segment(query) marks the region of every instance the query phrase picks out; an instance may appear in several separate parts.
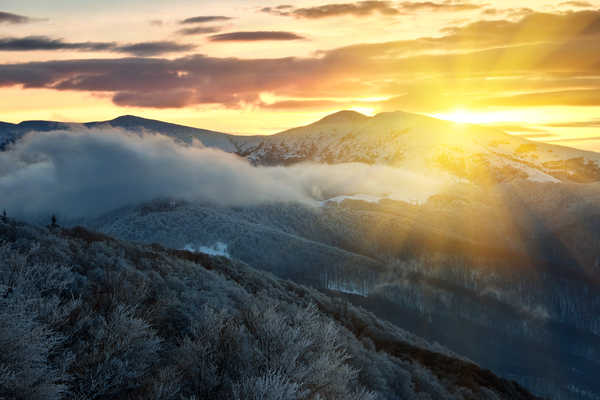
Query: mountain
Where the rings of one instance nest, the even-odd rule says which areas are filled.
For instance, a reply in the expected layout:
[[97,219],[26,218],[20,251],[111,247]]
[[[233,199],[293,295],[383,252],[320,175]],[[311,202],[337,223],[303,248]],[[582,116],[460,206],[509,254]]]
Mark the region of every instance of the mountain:
[[432,345],[361,309],[317,291],[272,277],[235,260],[164,248],[159,245],[143,245],[124,242],[80,227],[65,229],[56,226],[40,228],[5,219],[0,224],[0,340],[2,344],[0,379],[0,397],[20,399],[65,399],[88,398],[141,399],[145,398],[278,399],[313,398],[368,400],[373,399],[536,399],[515,382],[502,379],[438,345]]
[[127,115],[109,121],[84,123],[87,128],[99,128],[109,126],[136,132],[156,132],[173,138],[178,141],[189,144],[194,140],[198,140],[204,145],[208,147],[214,147],[229,152],[234,152],[236,148],[232,145],[231,138],[234,136],[219,132],[195,128],[148,119]]
[[307,126],[296,128],[273,135],[248,138],[234,138],[239,153],[258,164],[288,164],[300,161],[310,161],[331,163],[352,162],[393,165],[419,171],[440,170],[476,182],[499,182],[518,178],[554,182],[561,180],[584,182],[600,180],[599,154],[569,148],[530,141],[524,138],[507,134],[497,129],[468,124],[459,124],[420,115],[401,112],[382,113],[372,117],[349,111],[342,111]]
[[0,125],[0,148],[10,142],[17,140],[27,132],[84,127],[96,128],[109,126],[135,132],[154,132],[169,136],[188,145],[194,138],[207,146],[238,154],[258,165],[287,165],[304,161],[332,163],[356,162],[390,165],[418,171],[441,171],[476,183],[493,183],[521,179],[545,182],[600,182],[600,154],[528,140],[493,128],[467,124],[458,124],[421,115],[402,112],[381,113],[371,118],[352,111],[340,111],[309,125],[266,136],[254,136],[232,135],[131,116],[124,116],[109,121],[72,124],[44,121],[29,121],[14,125],[10,124]]
[[[159,132],[186,146],[195,138],[208,145],[245,157],[257,166],[309,163],[291,168],[252,168],[231,156],[240,169],[275,172],[289,182],[294,173],[315,170],[328,177],[322,182],[311,177],[303,187],[316,201],[304,203],[233,203],[239,206],[220,205],[219,201],[166,193],[166,197],[122,203],[104,215],[93,214],[75,221],[59,215],[60,223],[71,228],[80,225],[146,250],[154,246],[208,252],[323,292],[337,302],[364,308],[379,318],[471,360],[505,379],[515,380],[535,394],[554,399],[600,399],[600,383],[595,376],[600,367],[600,288],[600,191],[597,153],[533,142],[489,128],[454,123],[402,112],[380,114],[372,117],[346,111],[331,115],[315,123],[270,136],[235,136],[132,117],[84,125],[67,125],[76,129],[95,127],[122,129],[126,133]],[[369,181],[369,176],[352,174],[356,167],[378,171],[385,179],[376,178],[378,187],[405,192],[408,200],[422,178],[445,175],[445,181],[419,203],[369,192],[368,185],[338,187],[329,177],[344,170],[344,180]],[[105,262],[120,265],[112,253],[101,253]],[[21,123],[50,130],[57,123]],[[90,181],[90,198],[96,201],[96,177]],[[382,170],[417,172],[387,176]],[[310,165],[314,163],[343,163],[336,166]],[[150,186],[166,180],[162,174]],[[18,125],[6,124],[3,129],[9,131]],[[209,192],[211,186],[195,185]],[[77,191],[77,183],[65,186]],[[347,188],[366,188],[364,192]]]
[[350,199],[325,203],[320,207],[285,204],[239,207],[223,207],[201,203],[161,200],[117,210],[104,216],[79,222],[91,228],[121,239],[150,244],[155,242],[176,249],[223,249],[228,256],[285,279],[314,287],[346,300],[433,342],[439,343],[506,378],[514,379],[539,395],[554,399],[585,399],[600,395],[600,387],[594,375],[600,366],[600,304],[593,294],[600,292],[600,229],[600,189],[598,184],[574,185],[528,182],[498,184],[492,191],[475,185],[461,184],[432,197],[426,202],[418,205],[389,200],[370,202]]
[[118,128],[137,133],[147,132],[158,133],[171,137],[182,143],[189,144],[194,140],[198,140],[208,147],[215,147],[232,153],[236,150],[230,139],[232,135],[222,133],[208,130],[200,129],[148,119],[126,115],[107,121],[103,121],[83,123],[65,123],[49,121],[24,121],[18,124],[0,123],[0,149],[19,139],[29,132],[43,132],[55,130],[65,130],[83,128]]

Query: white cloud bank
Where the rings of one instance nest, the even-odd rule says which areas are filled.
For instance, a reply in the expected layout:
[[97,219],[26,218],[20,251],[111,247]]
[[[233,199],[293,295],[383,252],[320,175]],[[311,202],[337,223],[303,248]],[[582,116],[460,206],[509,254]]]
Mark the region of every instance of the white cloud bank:
[[371,166],[357,163],[332,165],[312,164],[301,164],[288,167],[254,167],[245,160],[235,155],[204,147],[199,142],[189,146],[181,146],[168,137],[157,135],[132,135],[117,129],[90,129],[73,131],[59,131],[29,134],[8,150],[0,153],[0,208],[6,208],[11,215],[23,218],[37,218],[53,213],[72,218],[97,215],[127,205],[136,204],[160,197],[170,197],[193,201],[197,200],[227,206],[262,204],[272,202],[298,202],[317,205],[320,200],[339,195],[361,193],[374,196],[387,196],[408,200],[423,199],[439,191],[447,183],[445,179],[427,177],[387,166]]

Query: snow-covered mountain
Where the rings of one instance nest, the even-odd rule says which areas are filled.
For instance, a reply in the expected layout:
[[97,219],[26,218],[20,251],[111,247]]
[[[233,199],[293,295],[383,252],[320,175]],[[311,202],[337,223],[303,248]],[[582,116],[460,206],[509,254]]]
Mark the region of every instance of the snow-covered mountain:
[[131,116],[124,116],[108,121],[79,124],[44,121],[27,121],[16,125],[0,123],[0,148],[32,131],[45,131],[61,129],[112,127],[134,132],[154,132],[169,136],[187,145],[196,139],[206,146],[216,148],[245,157],[258,165],[287,165],[304,161],[331,163],[357,162],[391,165],[419,171],[441,171],[475,182],[503,182],[517,178],[546,182],[568,181],[575,182],[587,182],[600,181],[600,154],[567,147],[531,141],[521,137],[508,134],[498,129],[468,124],[458,124],[421,115],[402,112],[383,113],[370,117],[351,111],[340,111],[309,125],[288,130],[274,135],[262,136],[233,135]]
[[285,164],[308,160],[327,163],[356,162],[387,164],[419,170],[441,170],[472,181],[504,181],[516,178],[525,178],[536,181],[600,181],[600,155],[571,148],[530,141],[524,138],[507,134],[497,129],[475,125],[454,123],[420,115],[402,112],[382,113],[371,118],[352,111],[342,111],[309,125],[289,130],[272,136],[238,137],[233,138],[238,148],[238,153],[259,164]]

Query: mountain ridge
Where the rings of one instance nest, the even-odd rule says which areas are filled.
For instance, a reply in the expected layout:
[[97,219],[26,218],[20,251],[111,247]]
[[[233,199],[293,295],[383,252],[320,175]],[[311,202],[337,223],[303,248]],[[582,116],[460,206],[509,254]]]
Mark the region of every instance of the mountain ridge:
[[182,143],[189,144],[197,140],[205,146],[215,148],[244,157],[256,165],[287,165],[305,161],[329,164],[355,162],[396,166],[417,171],[438,171],[477,183],[490,183],[521,179],[552,182],[566,181],[579,182],[600,182],[600,154],[547,143],[532,141],[522,137],[508,134],[500,129],[473,124],[460,124],[423,115],[400,111],[381,113],[371,117],[349,110],[343,110],[329,115],[315,122],[269,135],[238,135],[197,128],[129,115],[120,116],[111,120],[82,123],[70,123],[50,121],[24,121],[18,124],[0,123],[0,150],[17,141],[28,132],[64,129],[112,127],[136,133],[153,132],[169,136]]

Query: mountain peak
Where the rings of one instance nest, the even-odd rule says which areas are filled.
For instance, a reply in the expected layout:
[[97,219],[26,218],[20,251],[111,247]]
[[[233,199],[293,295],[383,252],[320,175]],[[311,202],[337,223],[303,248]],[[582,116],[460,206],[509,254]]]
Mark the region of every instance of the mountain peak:
[[110,122],[129,123],[133,122],[150,121],[156,121],[154,120],[153,120],[133,115],[123,115],[115,118],[109,121]]
[[329,115],[321,119],[316,123],[332,123],[349,122],[353,122],[365,120],[369,118],[369,117],[365,115],[355,111],[349,110],[344,110]]

